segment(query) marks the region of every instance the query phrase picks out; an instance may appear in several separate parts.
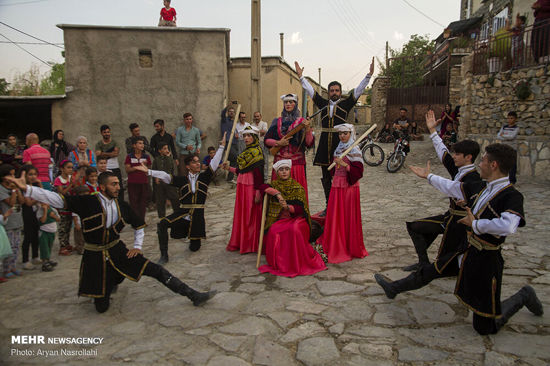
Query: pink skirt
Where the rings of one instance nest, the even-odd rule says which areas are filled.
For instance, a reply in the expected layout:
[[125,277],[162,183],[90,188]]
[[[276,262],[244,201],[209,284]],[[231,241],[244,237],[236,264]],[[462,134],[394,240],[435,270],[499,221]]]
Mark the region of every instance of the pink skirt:
[[229,251],[235,251],[239,250],[241,254],[253,252],[257,252],[259,241],[261,223],[262,203],[258,204],[254,203],[255,193],[254,186],[250,184],[253,180],[252,172],[241,174],[237,178],[236,196],[231,237],[226,249]]
[[348,261],[354,258],[362,258],[368,255],[364,245],[362,228],[360,198],[360,192],[358,184],[350,187],[342,188],[333,186],[330,193],[323,235],[318,239],[318,243],[322,244],[324,251],[327,255],[329,263],[338,263]]
[[[305,165],[303,165],[293,164],[291,170],[291,178],[298,182],[300,184],[301,184],[305,191],[306,199],[309,205],[308,193],[307,180],[305,170]],[[277,180],[277,175],[275,171],[276,170],[272,170],[272,176],[271,181]]]
[[309,243],[309,238],[310,232],[309,225],[304,217],[296,218],[279,219],[270,227],[268,232],[264,237],[266,260],[268,264],[259,267],[259,271],[263,273],[267,272],[279,276],[293,277],[301,275],[310,275],[326,269],[326,266],[321,257],[313,248]]

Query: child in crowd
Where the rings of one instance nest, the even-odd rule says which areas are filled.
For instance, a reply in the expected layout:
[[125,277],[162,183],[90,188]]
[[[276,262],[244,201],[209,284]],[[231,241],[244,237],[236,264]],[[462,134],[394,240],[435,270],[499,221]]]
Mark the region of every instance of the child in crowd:
[[159,22],[158,26],[165,26],[176,27],[176,11],[175,9],[170,7],[171,0],[163,0],[164,6],[165,7],[161,9],[160,14]]
[[89,191],[89,193],[93,195],[98,193],[99,192],[98,179],[98,172],[96,168],[94,167],[89,167],[87,168],[86,169],[86,184],[85,184]]
[[101,156],[97,158],[97,171],[98,175],[104,172],[109,171],[111,171],[107,169],[107,157],[103,156]]
[[211,146],[207,148],[208,155],[204,157],[201,167],[201,170],[206,170],[208,167],[210,163],[216,152],[216,148],[212,146]]
[[[519,127],[516,123],[518,117],[516,111],[510,111],[507,116],[507,122],[509,123],[503,125],[497,134],[497,140],[502,140],[498,142],[500,142],[510,146],[517,151],[517,143],[516,138],[519,132]],[[512,184],[516,184],[517,159],[509,173],[509,179]]]
[[[38,241],[39,224],[35,214],[35,207],[36,201],[28,197],[24,197],[25,202],[22,206],[23,227],[24,237],[22,245],[22,257],[23,269],[28,270],[34,269],[33,265],[42,264],[38,257],[39,239]],[[25,172],[26,183],[33,186],[42,187],[40,180],[38,178],[38,170],[32,165],[23,165],[19,171],[19,175],[23,172]],[[29,260],[29,247],[31,247],[32,255],[32,264]]]
[[452,124],[447,124],[446,126],[446,130],[442,138],[443,141],[446,146],[449,150],[451,145],[457,142],[457,135],[455,130],[454,129],[454,123]]
[[[11,208],[5,212],[0,212],[0,261],[7,257],[9,257],[13,254],[9,240],[9,239],[4,228],[4,226],[7,222],[9,216],[14,212]],[[0,272],[0,283],[6,282],[8,280],[3,277]]]
[[36,215],[40,222],[39,240],[40,246],[40,257],[42,261],[42,271],[47,272],[52,272],[57,263],[51,260],[51,252],[57,229],[56,222],[60,222],[61,219],[55,209],[46,204],[42,203],[39,210],[37,211]]
[[[82,255],[84,250],[84,240],[83,233],[81,227],[81,222],[79,216],[73,212],[72,217],[74,226],[73,235],[75,244],[74,249],[77,254]],[[73,195],[86,195],[90,194],[89,189],[85,186],[78,186],[73,189]]]
[[[177,210],[179,207],[179,202],[177,188],[169,184],[165,183],[158,178],[154,178],[157,210],[159,218],[162,218],[166,216],[166,199],[170,200],[173,211]],[[160,143],[159,150],[160,155],[154,159],[152,169],[155,170],[163,171],[172,176],[176,175],[177,170],[176,169],[175,161],[171,155],[168,143]]]
[[6,213],[13,208],[13,212],[5,224],[4,228],[9,239],[13,255],[3,259],[3,277],[8,278],[21,275],[21,272],[16,267],[16,262],[19,252],[19,246],[21,242],[21,231],[23,228],[23,222],[21,208],[25,201],[22,192],[7,179],[8,176],[13,178],[15,175],[15,168],[11,165],[3,163],[0,167],[0,212]]
[[137,166],[146,165],[149,169],[151,166],[151,159],[144,151],[145,144],[143,136],[136,136],[132,138],[132,146],[134,150],[132,153],[128,154],[125,160],[125,167],[128,177],[127,181],[128,185],[129,202],[131,207],[138,216],[143,220],[145,220],[146,207],[149,201],[150,191],[147,174],[135,168]]
[[[79,185],[80,178],[80,169],[73,177],[73,163],[67,159],[60,162],[59,166],[61,174],[54,180],[54,191],[65,196],[71,194],[71,190],[75,187]],[[59,239],[60,247],[59,254],[64,256],[71,255],[73,248],[70,244],[70,231],[72,223],[71,216],[71,212],[62,210],[58,210],[61,218],[59,225]]]

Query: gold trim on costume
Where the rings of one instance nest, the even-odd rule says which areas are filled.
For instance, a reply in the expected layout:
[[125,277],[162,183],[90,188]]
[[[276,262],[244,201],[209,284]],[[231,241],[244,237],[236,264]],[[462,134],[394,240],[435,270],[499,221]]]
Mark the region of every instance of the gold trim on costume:
[[478,237],[471,232],[469,232],[468,237],[468,243],[475,248],[480,251],[485,250],[491,250],[495,251],[501,249],[501,245],[495,245],[487,242]]
[[84,245],[84,249],[87,250],[97,252],[107,250],[115,246],[115,245],[119,243],[119,240],[117,239],[105,245],[101,245],[101,246],[88,243],[85,243]]
[[98,213],[98,214],[82,219],[82,231],[83,233],[87,233],[98,229],[104,226],[103,222],[103,218],[101,221],[101,224],[95,227],[87,229],[85,223],[88,221],[96,218],[103,215],[102,213]]

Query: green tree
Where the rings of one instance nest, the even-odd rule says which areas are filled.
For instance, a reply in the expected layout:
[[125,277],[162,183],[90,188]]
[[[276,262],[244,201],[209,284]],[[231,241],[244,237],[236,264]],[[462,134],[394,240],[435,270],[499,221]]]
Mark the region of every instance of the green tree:
[[9,94],[9,90],[8,86],[11,84],[7,82],[5,78],[0,78],[0,95],[7,95]]
[[26,72],[21,74],[17,74],[14,78],[9,94],[17,96],[26,96],[41,95],[40,88],[40,84],[41,80],[40,75],[40,71],[37,65],[33,64],[30,69]]
[[391,60],[387,69],[386,65],[379,62],[382,76],[389,76],[391,79],[390,83],[393,88],[418,86],[424,82],[422,77],[425,72],[424,65],[424,61],[428,53],[433,51],[435,44],[434,40],[430,41],[428,35],[422,36],[415,34],[410,37],[409,41],[405,44],[401,50],[397,50],[390,47],[389,52]]
[[42,95],[60,95],[65,94],[65,63],[61,64],[54,64],[51,70],[47,76],[41,80],[40,87],[40,91]]

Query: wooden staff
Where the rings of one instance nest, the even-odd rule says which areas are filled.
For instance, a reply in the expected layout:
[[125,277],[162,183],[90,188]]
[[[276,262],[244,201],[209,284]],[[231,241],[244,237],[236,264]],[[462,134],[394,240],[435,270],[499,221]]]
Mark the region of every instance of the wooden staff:
[[258,252],[256,266],[256,268],[259,268],[260,263],[263,244],[264,232],[266,218],[266,214],[268,203],[268,194],[264,193],[263,205],[262,212],[262,219],[261,223],[260,234]]
[[241,106],[239,103],[237,106],[236,114],[235,115],[231,133],[226,149],[223,161],[222,160],[222,165],[224,164],[223,163],[227,162],[230,151],[236,128],[236,124],[237,124]]
[[[377,126],[378,125],[374,124],[370,128],[353,143],[350,147],[346,149],[340,157],[341,158],[345,157],[351,150],[355,147],[374,130]],[[328,170],[331,170],[336,164],[334,161],[328,168]]]

